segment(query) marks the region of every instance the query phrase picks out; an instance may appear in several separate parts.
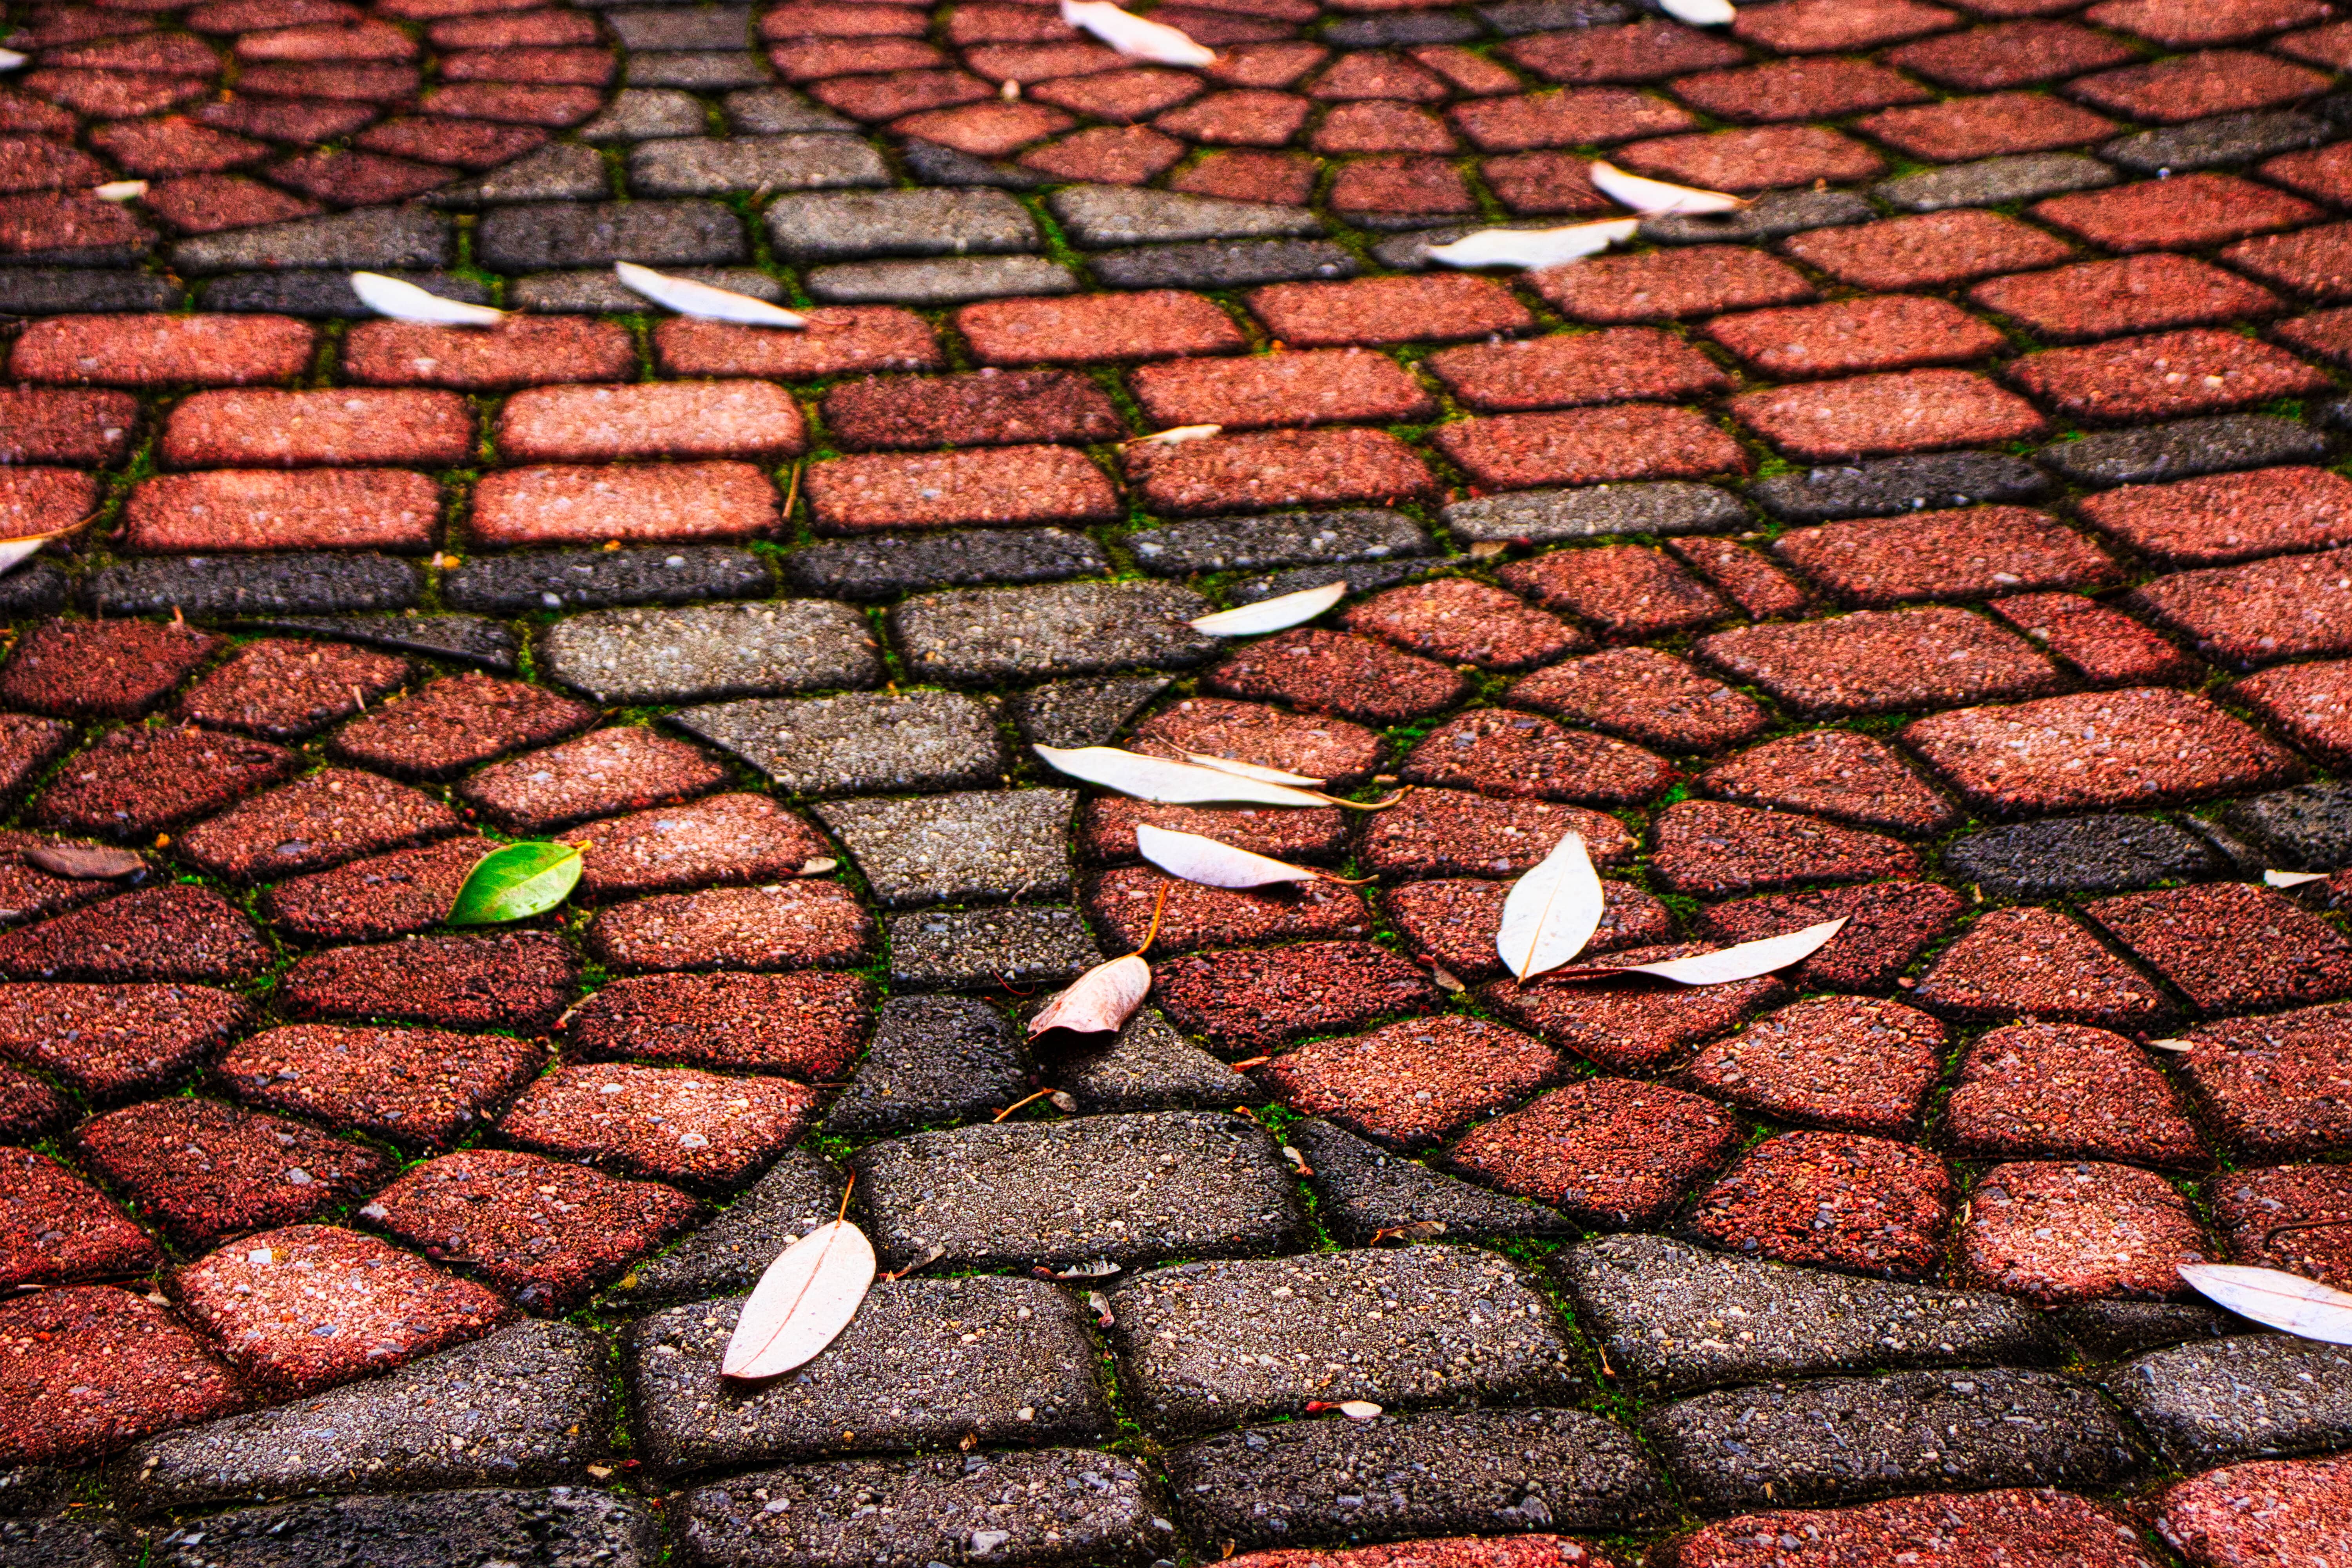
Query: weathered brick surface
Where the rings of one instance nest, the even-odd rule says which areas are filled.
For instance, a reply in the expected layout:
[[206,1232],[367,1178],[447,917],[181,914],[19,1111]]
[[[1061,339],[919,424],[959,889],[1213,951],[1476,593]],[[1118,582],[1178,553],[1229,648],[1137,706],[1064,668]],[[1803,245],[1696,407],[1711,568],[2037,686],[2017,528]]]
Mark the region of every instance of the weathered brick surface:
[[509,470],[488,476],[478,486],[467,528],[475,541],[487,545],[601,544],[610,541],[678,542],[752,538],[774,528],[778,498],[764,473],[749,463],[705,462],[653,468],[549,467]]
[[[2259,874],[2352,860],[2336,773],[2352,763],[2352,483],[2338,473],[2352,346],[2352,28],[2319,0],[1751,0],[1712,27],[1636,0],[1173,0],[1144,13],[1215,52],[1202,68],[1126,57],[1046,4],[793,0],[691,7],[512,0],[48,0],[12,10],[0,113],[0,540],[63,531],[0,578],[0,1559],[289,1568],[299,1560],[1130,1564],[1234,1557],[1254,1568],[1851,1568],[1900,1560],[2097,1568],[2335,1562],[2343,1441],[2326,1350],[2242,1333],[2178,1283],[2189,1257],[2263,1264],[2350,1286],[2347,873],[2282,889]],[[823,1356],[768,1386],[719,1375],[741,1290],[843,1203],[895,1272]],[[1573,829],[1602,877],[1600,923],[1571,972],[1515,982],[1496,942],[1514,886]],[[461,885],[510,837],[581,844],[581,879],[552,910],[479,930],[447,926]],[[1210,768],[1168,805],[1071,778],[1029,748],[1100,746],[1297,776],[1297,805]],[[1152,994],[1117,1034],[1023,1036],[1054,987],[1141,945]],[[1842,919],[1836,938],[1775,974],[1688,987],[1626,970]],[[1490,1244],[1616,1229],[1558,1271],[1606,1361],[1589,1365]],[[1214,888],[1140,862],[1146,823],[1336,878]],[[1446,266],[1448,241],[1603,219],[1598,253],[1545,268]],[[625,287],[624,260],[785,306],[797,326],[695,318]],[[1633,172],[1755,197],[1721,215],[1634,215],[1595,184],[1594,153]],[[363,271],[507,312],[486,327],[384,318],[353,291]],[[1138,1461],[1101,1398],[1112,1370],[1160,1464]],[[1187,624],[1279,599],[1270,634]],[[608,1369],[590,1329],[647,1303]],[[579,1375],[530,1384],[547,1333]]]

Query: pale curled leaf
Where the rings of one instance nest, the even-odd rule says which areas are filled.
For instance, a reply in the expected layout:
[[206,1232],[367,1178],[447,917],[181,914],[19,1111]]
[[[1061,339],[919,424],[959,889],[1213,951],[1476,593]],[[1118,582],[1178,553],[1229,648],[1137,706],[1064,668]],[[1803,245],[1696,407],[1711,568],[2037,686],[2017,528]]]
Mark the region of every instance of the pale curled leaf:
[[1349,1419],[1359,1421],[1372,1419],[1383,1414],[1383,1407],[1373,1402],[1363,1400],[1351,1400],[1339,1403],[1338,1407],[1340,1413]]
[[1644,216],[1693,216],[1732,212],[1750,205],[1748,199],[1722,192],[1686,186],[1636,175],[1606,162],[1595,160],[1589,166],[1590,180],[1595,188],[1619,204]]
[[2263,874],[2263,881],[2266,886],[2275,889],[2289,889],[2327,879],[2329,873],[2318,872],[2287,871],[2268,868]]
[[1431,259],[1454,268],[1507,266],[1532,268],[1559,266],[1601,253],[1612,244],[1632,239],[1639,229],[1639,220],[1626,217],[1541,229],[1488,229],[1476,232],[1446,245],[1430,247],[1426,253]]
[[619,281],[633,291],[683,316],[749,325],[802,329],[808,324],[805,317],[751,296],[690,279],[669,276],[635,263],[618,262],[614,268]]
[[1211,438],[1222,433],[1222,424],[1200,424],[1168,428],[1121,443],[1123,447],[1140,447],[1171,446]]
[[0,575],[4,575],[32,557],[55,535],[37,535],[0,542]]
[[1139,824],[1136,829],[1139,850],[1145,860],[1177,878],[1204,886],[1224,889],[1246,889],[1289,882],[1309,882],[1325,879],[1325,874],[1227,845],[1204,836],[1160,828],[1150,824]]
[[1722,984],[1758,977],[1795,964],[1835,938],[1851,917],[1842,917],[1793,932],[1669,961],[1630,966],[1612,973],[1643,973],[1689,985]]
[[36,867],[58,876],[77,879],[112,879],[137,872],[145,867],[144,858],[133,851],[111,847],[79,845],[36,846],[23,850],[24,858]]
[[1284,630],[1311,621],[1339,604],[1348,594],[1349,584],[1343,579],[1322,586],[1277,596],[1195,618],[1188,623],[1193,629],[1214,636],[1256,636]]
[[825,1224],[792,1244],[767,1268],[744,1304],[722,1358],[721,1375],[741,1379],[770,1378],[803,1365],[824,1351],[849,1323],[872,1285],[877,1263],[871,1245],[861,1230],[845,1219]]
[[1312,806],[1328,804],[1323,796],[1293,787],[1244,778],[1225,771],[1108,747],[1057,748],[1038,744],[1032,748],[1048,764],[1065,774],[1143,800],[1172,805],[1237,804]]
[[545,841],[531,841],[500,846],[478,860],[459,889],[446,923],[462,925],[499,923],[530,917],[561,905],[579,881],[584,864],[584,853],[580,846]]
[[1507,896],[1496,939],[1497,954],[1520,982],[1564,965],[1582,952],[1598,928],[1604,905],[1604,893],[1581,836],[1572,831],[1565,833],[1544,860],[1517,879]]
[[381,316],[410,323],[467,326],[497,326],[506,320],[505,312],[488,307],[443,298],[406,281],[367,271],[354,271],[350,278],[352,289],[362,303]]
[[1658,0],[1660,8],[1675,19],[1695,26],[1727,26],[1736,20],[1737,13],[1730,0]]
[[834,857],[817,856],[803,863],[796,872],[796,876],[806,877],[820,876],[833,871],[838,868],[838,861]]
[[2189,1264],[2177,1267],[2181,1278],[2204,1296],[2240,1316],[2303,1338],[2336,1344],[2352,1344],[2352,1294],[2280,1270],[2237,1265]]
[[29,57],[20,52],[0,47],[0,72],[16,70],[26,63]]
[[0,540],[0,576],[3,576],[36,554],[47,543],[69,536],[90,523],[100,514],[94,511],[71,523],[45,532]]
[[133,201],[144,196],[149,191],[149,183],[143,180],[125,180],[102,184],[92,187],[91,194],[96,199],[114,203]]
[[1061,0],[1061,19],[1067,25],[1092,33],[1123,56],[1163,64],[1196,68],[1214,63],[1215,54],[1176,27],[1132,15],[1109,0]]
[[1126,1024],[1150,989],[1151,974],[1148,963],[1139,955],[1130,953],[1092,968],[1047,1003],[1030,1021],[1027,1033],[1032,1039],[1057,1028],[1078,1033],[1114,1033]]
[[1265,783],[1320,790],[1326,780],[1237,760],[1186,752],[1182,753],[1185,760],[1197,765],[1242,778]]

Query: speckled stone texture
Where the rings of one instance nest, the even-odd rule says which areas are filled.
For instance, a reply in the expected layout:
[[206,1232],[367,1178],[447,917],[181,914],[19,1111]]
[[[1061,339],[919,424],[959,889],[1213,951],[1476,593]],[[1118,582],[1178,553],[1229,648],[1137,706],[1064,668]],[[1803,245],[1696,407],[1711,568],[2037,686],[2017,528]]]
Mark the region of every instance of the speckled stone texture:
[[[541,0],[14,0],[1,22],[0,537],[31,541],[0,591],[0,1281],[40,1287],[0,1306],[0,1558],[165,1567],[1008,1564],[1020,1568],[1874,1567],[2277,1568],[2342,1558],[2340,1372],[2189,1297],[2170,1269],[2189,1256],[2288,1268],[2350,1288],[2352,755],[2350,25],[2312,0],[1751,0],[1712,25],[1642,0],[1186,0],[1142,9],[1213,55],[1200,67],[1129,58],[1046,5],[778,1],[701,8]],[[844,1201],[890,1270],[831,1351],[766,1387],[718,1376],[737,1300]],[[1496,941],[1513,887],[1573,828],[1603,881],[1578,974],[1511,981]],[[582,844],[582,879],[551,909],[478,929],[446,922],[482,857],[514,838]],[[1152,981],[1122,1028],[1024,1037],[1047,996],[1134,947]],[[1780,972],[1698,988],[1617,972],[1843,919],[1834,940]],[[1139,862],[1146,822],[1339,879],[1212,888]],[[1214,763],[1167,802],[1085,784],[1036,744]],[[1548,267],[1447,265],[1449,243],[1600,220],[1599,253]],[[690,316],[630,288],[621,262],[785,308],[796,327]],[[1632,214],[1594,159],[1752,199],[1722,215]],[[355,272],[508,312],[493,326],[383,319]],[[1332,797],[1283,805],[1224,769],[1277,771]],[[1388,1408],[1364,1425],[1318,1406],[1352,1390]]]
[[1591,1240],[1562,1254],[1551,1267],[1581,1314],[1589,1315],[1614,1364],[1652,1389],[1671,1391],[1843,1370],[1996,1363],[2048,1364],[2063,1355],[2062,1344],[2027,1310],[1996,1295],[1866,1280],[1717,1253],[1655,1236],[1631,1236]]
[[[1335,1415],[1318,1419],[1243,1428],[1178,1447],[1170,1456],[1171,1479],[1194,1526],[1254,1547],[1284,1542],[1294,1518],[1340,1506],[1368,1509],[1364,1523],[1391,1536],[1457,1533],[1478,1529],[1513,1531],[1538,1522],[1578,1530],[1652,1520],[1664,1512],[1661,1480],[1629,1433],[1601,1418],[1574,1410],[1441,1412],[1355,1423]],[[1381,1478],[1381,1490],[1348,1491],[1360,1474]],[[1338,1502],[1354,1495],[1367,1500],[1361,1505]]]
[[[1448,1247],[1413,1247],[1385,1254],[1360,1250],[1329,1258],[1230,1261],[1144,1274],[1110,1294],[1119,1347],[1142,1417],[1156,1430],[1183,1436],[1297,1410],[1308,1400],[1367,1399],[1401,1408],[1475,1404],[1566,1403],[1580,1383],[1558,1321],[1523,1272],[1490,1254]],[[1348,1344],[1346,1368],[1333,1376],[1325,1345]],[[1237,1384],[1224,1369],[1244,1362],[1255,1369]]]
[[[1087,1118],[1062,1126],[985,1125],[883,1142],[857,1157],[862,1199],[887,1267],[913,1262],[934,1246],[973,1267],[1014,1256],[1064,1267],[1102,1257],[1119,1262],[1157,1256],[1169,1242],[1193,1255],[1285,1250],[1301,1238],[1303,1220],[1272,1140],[1246,1118],[1183,1112]],[[1009,1166],[1033,1173],[1010,1188],[997,1189],[996,1176]]]
[[[405,1489],[510,1483],[539,1484],[579,1481],[583,1468],[610,1452],[602,1425],[612,1417],[610,1391],[602,1374],[601,1347],[592,1334],[570,1325],[531,1321],[299,1404],[151,1438],[114,1461],[127,1502],[142,1514],[246,1498],[258,1489],[277,1498],[347,1490],[353,1469],[372,1469]],[[454,1405],[465,1411],[462,1447],[451,1443],[436,1411]]]
[[847,1332],[794,1378],[748,1385],[721,1378],[718,1363],[742,1306],[739,1300],[698,1302],[656,1312],[633,1324],[624,1342],[625,1375],[648,1429],[648,1459],[664,1473],[929,1447],[975,1433],[1020,1445],[1103,1439],[1111,1423],[1080,1305],[1066,1289],[1042,1281],[975,1278],[879,1282]]
[[[1899,1489],[1937,1485],[1957,1475],[1980,1486],[2098,1485],[2129,1474],[2141,1458],[2136,1441],[2090,1389],[2047,1372],[1974,1368],[1958,1371],[1901,1373],[1873,1379],[1825,1379],[1700,1395],[1661,1408],[1644,1427],[1680,1481],[1709,1511],[1864,1500]],[[1761,1444],[1774,1456],[1768,1469],[1753,1458]]]

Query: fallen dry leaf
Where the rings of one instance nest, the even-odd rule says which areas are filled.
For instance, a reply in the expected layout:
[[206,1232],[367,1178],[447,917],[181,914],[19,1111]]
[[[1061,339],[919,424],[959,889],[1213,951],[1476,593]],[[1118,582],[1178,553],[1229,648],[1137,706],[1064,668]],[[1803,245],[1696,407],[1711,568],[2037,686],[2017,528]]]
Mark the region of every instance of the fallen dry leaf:
[[1315,619],[1339,603],[1349,591],[1344,579],[1322,586],[1273,597],[1193,619],[1188,623],[1193,629],[1212,635],[1232,637],[1262,635],[1287,629]]
[[112,879],[142,870],[147,863],[138,853],[122,848],[100,846],[63,845],[30,847],[22,852],[26,861],[54,875],[75,879]]
[[2280,1270],[2237,1265],[2192,1264],[2177,1266],[2179,1276],[2201,1294],[2239,1315],[2295,1336],[2329,1343],[2352,1345],[2352,1294]]
[[1517,880],[1507,894],[1496,936],[1496,952],[1516,978],[1521,982],[1567,964],[1586,948],[1600,923],[1606,898],[1581,836],[1572,831],[1564,834],[1545,859]]
[[807,318],[756,298],[694,280],[668,276],[635,263],[615,263],[614,273],[625,287],[684,316],[751,325],[787,328],[805,328]]
[[877,1266],[870,1242],[857,1226],[843,1218],[823,1226],[789,1246],[765,1271],[744,1305],[722,1357],[722,1376],[748,1380],[773,1377],[795,1369],[819,1355],[845,1328],[869,1291]]
[[1176,27],[1132,15],[1108,0],[1061,0],[1060,14],[1064,24],[1092,33],[1123,56],[1162,64],[1194,68],[1209,66],[1216,59],[1215,54]]
[[1327,804],[1323,796],[1301,789],[1244,777],[1230,771],[1106,747],[1056,748],[1039,744],[1032,748],[1045,763],[1066,774],[1144,800],[1171,805],[1243,804],[1311,806]]
[[1590,178],[1595,188],[1621,205],[1644,216],[1692,216],[1727,213],[1750,205],[1749,200],[1727,193],[1687,186],[1635,175],[1604,161],[1595,161],[1589,165]]
[[362,303],[377,314],[399,321],[425,324],[488,327],[501,324],[508,313],[492,308],[440,297],[409,282],[372,272],[355,271],[349,276],[352,289]]
[[1454,268],[1504,266],[1536,268],[1563,265],[1599,254],[1613,244],[1632,239],[1641,226],[1638,218],[1603,220],[1542,229],[1490,229],[1478,231],[1446,245],[1429,247],[1428,258]]
[[1056,1028],[1083,1034],[1114,1033],[1124,1026],[1149,992],[1152,978],[1147,963],[1132,952],[1092,968],[1047,1003],[1030,1021],[1027,1033],[1032,1039]]
[[1246,889],[1277,884],[1321,881],[1350,882],[1320,870],[1297,866],[1224,844],[1204,836],[1161,828],[1150,824],[1139,824],[1135,831],[1139,852],[1145,860],[1173,876],[1196,884],[1223,889]]

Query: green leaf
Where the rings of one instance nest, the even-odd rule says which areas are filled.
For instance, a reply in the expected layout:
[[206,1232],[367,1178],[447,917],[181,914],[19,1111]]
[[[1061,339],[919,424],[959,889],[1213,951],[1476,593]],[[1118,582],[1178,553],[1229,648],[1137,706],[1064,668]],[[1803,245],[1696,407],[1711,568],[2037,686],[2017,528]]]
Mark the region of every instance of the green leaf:
[[460,889],[446,923],[452,925],[483,925],[525,919],[559,906],[578,883],[583,868],[583,851],[580,846],[536,840],[505,845],[478,860]]

